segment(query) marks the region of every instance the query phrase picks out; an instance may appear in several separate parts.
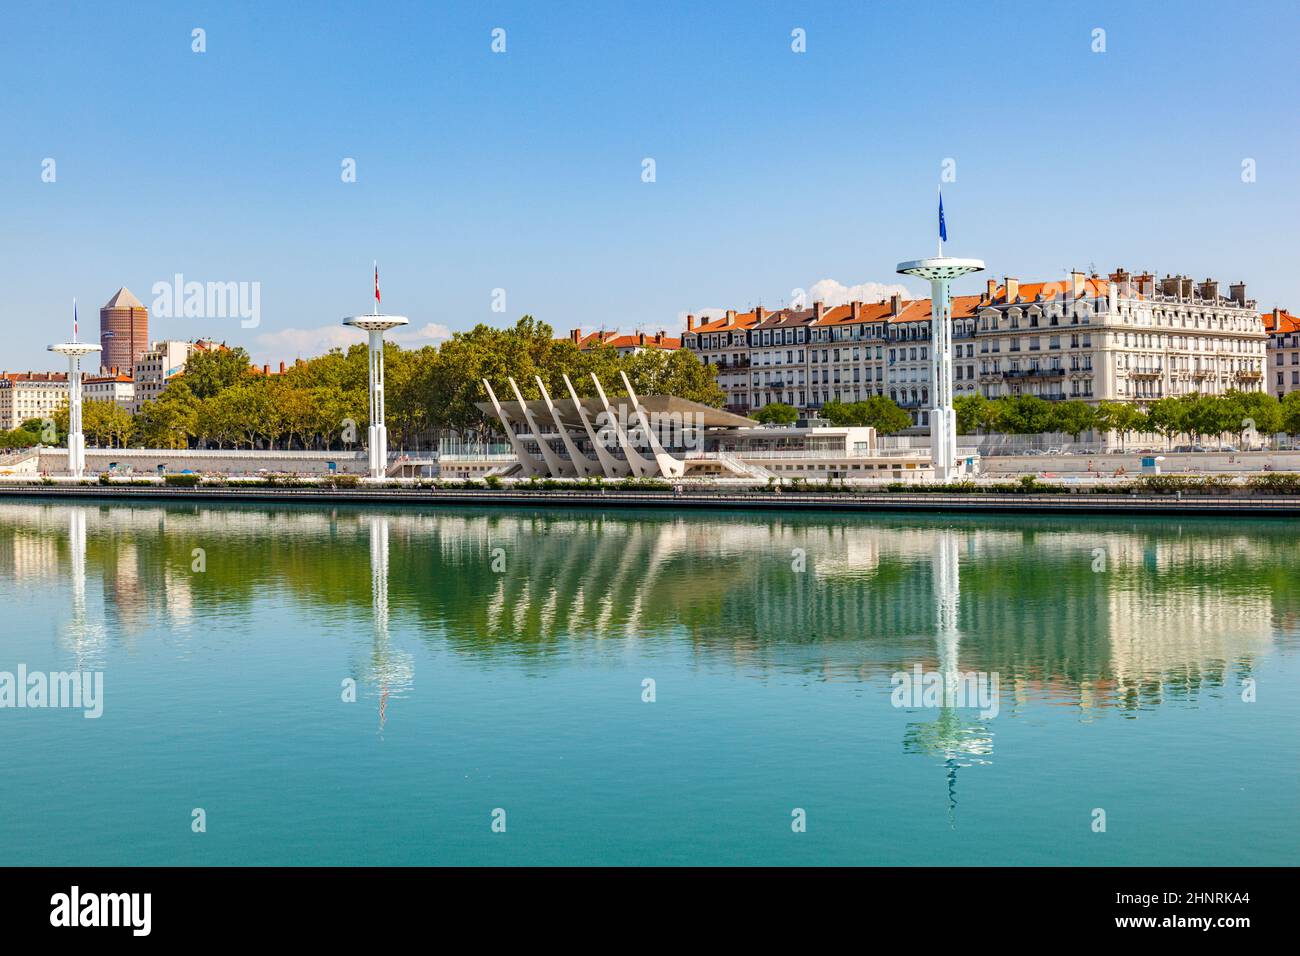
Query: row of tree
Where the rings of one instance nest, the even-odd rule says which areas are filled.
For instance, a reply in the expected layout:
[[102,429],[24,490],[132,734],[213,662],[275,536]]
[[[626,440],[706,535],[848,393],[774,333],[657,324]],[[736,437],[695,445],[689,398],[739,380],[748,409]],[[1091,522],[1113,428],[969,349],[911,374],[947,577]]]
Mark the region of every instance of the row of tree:
[[[502,401],[515,399],[508,380],[513,376],[525,400],[542,397],[535,379],[540,378],[553,398],[567,397],[566,374],[581,398],[595,395],[594,372],[611,398],[624,393],[619,372],[624,372],[638,394],[671,394],[717,407],[725,401],[714,370],[687,350],[650,350],[621,357],[611,346],[580,349],[570,339],[557,340],[550,326],[525,316],[513,328],[501,329],[480,325],[441,344],[410,351],[388,342],[385,347],[386,423],[393,447],[410,447],[441,429],[482,440],[489,440],[496,420],[483,414],[476,404],[488,400],[482,382],[485,378]],[[82,425],[88,444],[101,446],[330,449],[359,443],[369,423],[367,346],[360,342],[345,351],[339,349],[297,364],[278,375],[265,375],[252,368],[244,349],[195,353],[156,399],[144,404],[134,416],[112,402],[85,402]],[[9,447],[62,441],[67,432],[67,406],[55,415],[56,436],[36,421],[9,435]]]
[[1266,393],[1231,391],[1223,395],[1192,394],[1159,399],[1144,406],[1124,402],[1104,401],[1095,406],[1080,400],[1048,401],[1032,395],[989,399],[979,395],[958,397],[954,402],[959,434],[989,433],[1027,434],[1064,433],[1078,439],[1083,433],[1115,431],[1123,438],[1131,434],[1158,434],[1167,438],[1183,435],[1196,439],[1210,436],[1289,433],[1300,434],[1300,393],[1290,393],[1281,401]]
[[[501,401],[513,400],[512,376],[526,399],[540,398],[539,377],[552,397],[567,397],[566,375],[581,398],[595,395],[594,372],[611,397],[624,393],[619,372],[626,373],[637,394],[671,394],[718,408],[725,401],[713,367],[703,365],[690,350],[649,350],[621,357],[610,347],[580,349],[569,339],[556,339],[550,326],[526,316],[508,329],[480,325],[435,346],[409,351],[389,342],[385,348],[386,421],[394,447],[413,447],[440,429],[482,441],[491,439],[496,419],[477,408],[487,397],[481,381],[488,380]],[[249,447],[326,449],[358,444],[368,423],[368,358],[364,342],[296,364],[281,375],[260,375],[242,349],[195,353],[157,399],[144,404],[134,416],[112,402],[85,402],[82,420],[88,443],[102,447]],[[1155,433],[1168,437],[1300,433],[1300,392],[1279,400],[1265,393],[1232,392],[1221,396],[1190,395],[1160,399],[1145,406],[1121,402],[1048,401],[1034,396],[956,398],[959,433],[1068,434],[1077,438],[1086,432]],[[910,415],[885,396],[858,402],[827,402],[819,414],[834,425],[868,425],[884,436],[910,427]],[[0,433],[0,448],[62,441],[68,424],[66,407],[55,416],[55,435],[45,422],[29,422],[13,432]],[[776,402],[756,411],[753,417],[764,423],[791,424],[800,416],[794,407]]]
[[[833,400],[823,404],[818,416],[836,426],[868,426],[876,429],[877,434],[884,435],[904,430],[912,425],[911,416],[894,401],[884,396],[874,396],[863,401],[847,402]],[[795,407],[785,403],[771,403],[755,411],[751,417],[763,424],[793,425],[801,416]]]

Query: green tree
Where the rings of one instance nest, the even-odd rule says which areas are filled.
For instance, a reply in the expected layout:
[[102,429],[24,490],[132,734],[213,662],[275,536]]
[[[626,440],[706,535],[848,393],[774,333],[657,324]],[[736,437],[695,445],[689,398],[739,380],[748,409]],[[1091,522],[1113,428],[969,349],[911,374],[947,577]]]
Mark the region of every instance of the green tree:
[[1068,434],[1077,442],[1083,433],[1095,427],[1097,422],[1096,412],[1086,401],[1074,399],[1053,403],[1048,412],[1049,429]]
[[983,424],[987,409],[990,403],[986,397],[980,394],[957,396],[953,402],[957,425],[957,433],[967,435],[974,434]]
[[1001,418],[1003,430],[1015,434],[1039,434],[1052,430],[1053,426],[1051,403],[1037,396],[1023,395],[1004,398]]
[[134,438],[137,443],[146,447],[177,449],[188,447],[190,441],[196,434],[198,422],[198,401],[181,378],[172,380],[158,397],[143,404],[135,416]]
[[666,350],[660,349],[647,349],[624,358],[622,365],[638,395],[661,394],[674,396],[714,407],[721,407],[725,400],[725,394],[716,381],[716,367],[702,363],[694,353],[687,349]]
[[1165,438],[1167,444],[1173,436],[1186,430],[1184,426],[1185,406],[1178,398],[1166,397],[1157,400],[1149,405],[1147,411],[1147,419],[1150,427]]
[[761,408],[750,417],[762,424],[793,425],[798,419],[798,412],[796,408],[788,404],[777,402],[773,402]]
[[1286,394],[1280,403],[1279,412],[1279,430],[1289,435],[1300,435],[1300,390]]
[[1146,414],[1138,407],[1132,403],[1109,401],[1102,401],[1096,410],[1096,422],[1099,429],[1106,431],[1115,431],[1121,438],[1121,447],[1126,446],[1128,435],[1133,432],[1144,430],[1149,427]]
[[187,385],[194,396],[200,400],[209,398],[251,376],[252,372],[248,354],[242,347],[230,349],[218,349],[211,351],[194,351],[186,361],[184,374]]

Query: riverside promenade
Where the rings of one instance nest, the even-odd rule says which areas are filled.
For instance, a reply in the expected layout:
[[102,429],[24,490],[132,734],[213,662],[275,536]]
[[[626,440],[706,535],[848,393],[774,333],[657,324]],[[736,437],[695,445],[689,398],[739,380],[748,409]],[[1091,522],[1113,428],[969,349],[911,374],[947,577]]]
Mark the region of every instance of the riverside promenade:
[[1300,518],[1300,495],[1267,494],[1239,489],[1234,493],[1146,493],[1062,488],[1049,491],[896,492],[859,490],[838,492],[710,489],[687,485],[680,491],[651,489],[563,490],[529,489],[476,490],[411,486],[310,487],[222,486],[177,487],[165,485],[0,483],[0,501],[25,499],[100,501],[105,505],[135,501],[209,501],[262,503],[456,506],[552,509],[599,508],[705,509],[791,511],[987,513],[1202,515]]

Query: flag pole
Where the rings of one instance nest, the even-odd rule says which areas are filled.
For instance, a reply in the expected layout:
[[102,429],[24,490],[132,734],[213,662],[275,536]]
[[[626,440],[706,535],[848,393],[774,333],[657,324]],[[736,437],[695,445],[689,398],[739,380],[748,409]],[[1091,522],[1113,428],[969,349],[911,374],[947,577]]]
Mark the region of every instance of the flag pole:
[[378,289],[377,266],[377,260],[374,260],[374,270],[373,274],[374,286],[374,300],[372,308],[372,314],[378,315]]
[[938,257],[942,259],[943,253],[942,246],[943,242],[942,229],[942,202],[941,183],[937,185],[937,190],[939,202],[940,214],[940,228],[938,242]]
[[78,342],[78,332],[77,309],[77,304],[75,296],[73,300],[74,310],[74,334],[73,339],[74,343]]

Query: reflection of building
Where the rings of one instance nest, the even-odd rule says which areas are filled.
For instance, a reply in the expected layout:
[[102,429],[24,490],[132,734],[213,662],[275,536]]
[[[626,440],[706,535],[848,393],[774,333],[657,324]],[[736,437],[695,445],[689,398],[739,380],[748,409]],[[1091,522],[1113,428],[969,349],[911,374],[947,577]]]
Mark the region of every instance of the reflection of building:
[[[460,656],[545,662],[561,647],[568,653],[602,654],[597,638],[683,644],[699,663],[754,674],[797,670],[823,680],[884,686],[891,673],[913,667],[1000,673],[1004,715],[1043,701],[1069,704],[1081,719],[1152,706],[1217,685],[1276,649],[1287,622],[1300,616],[1293,586],[1294,534],[1286,524],[1235,526],[1216,521],[1114,523],[1074,518],[1015,520],[947,517],[663,514],[430,511],[383,515],[355,509],[209,507],[194,510],[141,504],[129,508],[85,509],[90,534],[84,554],[90,608],[99,607],[97,574],[110,635],[149,634],[156,621],[184,622],[197,585],[203,587],[205,614],[233,614],[273,593],[310,613],[364,622],[356,678],[396,694],[410,668],[389,641],[390,620],[400,614],[413,632]],[[70,505],[11,503],[0,509],[0,572],[31,590],[66,580]],[[205,575],[189,573],[190,549],[199,540],[212,556]],[[940,753],[953,728],[937,724],[916,740]],[[497,549],[506,556],[504,571],[491,566]],[[1100,548],[1106,570],[1094,573]]]
[[100,344],[102,348],[101,361],[103,369],[132,369],[149,346],[148,331],[148,309],[124,286],[100,309]]

